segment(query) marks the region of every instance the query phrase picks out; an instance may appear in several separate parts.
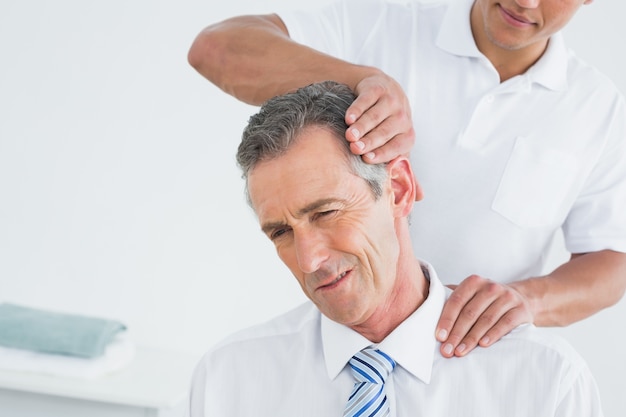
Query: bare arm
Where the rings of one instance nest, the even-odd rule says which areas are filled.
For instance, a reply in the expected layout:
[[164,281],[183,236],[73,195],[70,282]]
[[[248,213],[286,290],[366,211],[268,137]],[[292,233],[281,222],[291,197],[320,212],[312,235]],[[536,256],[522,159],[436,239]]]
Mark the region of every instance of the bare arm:
[[546,276],[512,283],[513,288],[515,288],[529,300],[535,319],[535,324],[539,326],[565,326],[588,317],[597,312],[618,302],[622,297],[626,289],[626,253],[605,250],[592,253],[572,255],[571,260],[557,268],[550,274]]
[[188,55],[189,62],[199,73],[226,92],[247,103],[257,105],[272,97],[312,83],[330,79],[347,84],[354,90],[358,82],[368,76],[380,72],[373,68],[355,65],[332,57],[292,41],[289,37],[287,29],[278,15],[260,15],[235,17],[210,26],[203,30],[194,41]]
[[465,280],[457,287],[444,307],[437,329],[437,337],[442,343],[441,350],[443,355],[447,357],[465,355],[478,345],[485,347],[491,345],[520,324],[531,322],[539,326],[564,326],[583,319],[618,302],[622,297],[626,289],[626,254],[607,250],[592,253],[572,255],[571,259],[546,276],[531,278],[506,285],[497,283],[478,276],[472,276]]
[[274,96],[285,93],[315,82],[332,80],[346,84],[357,94],[357,98],[346,114],[346,122],[350,127],[345,136],[352,144],[351,148],[355,154],[363,155],[368,162],[385,162],[410,151],[414,141],[414,136],[409,103],[402,89],[397,82],[376,68],[353,64],[330,56],[295,42],[289,36],[287,28],[277,15],[240,16],[209,26],[200,33],[192,44],[188,56],[189,63],[202,75],[227,93],[247,103],[257,105]]

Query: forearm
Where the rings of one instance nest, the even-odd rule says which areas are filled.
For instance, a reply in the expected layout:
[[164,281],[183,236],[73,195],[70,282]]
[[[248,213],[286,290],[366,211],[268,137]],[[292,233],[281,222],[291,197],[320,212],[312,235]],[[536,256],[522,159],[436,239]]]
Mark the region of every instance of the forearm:
[[235,18],[210,26],[201,32],[193,43],[188,56],[189,62],[198,72],[227,93],[247,103],[257,105],[272,97],[312,83],[331,79],[349,85],[353,90],[361,79],[380,72],[374,68],[355,65],[329,56],[290,40],[286,27],[276,15],[265,16],[244,16]]
[[534,316],[534,323],[538,326],[564,326],[583,319],[597,312],[618,302],[623,295],[626,288],[626,254],[612,251],[606,250],[593,253],[573,255],[569,261],[555,269],[552,273],[545,276],[532,278],[510,284],[528,299]]

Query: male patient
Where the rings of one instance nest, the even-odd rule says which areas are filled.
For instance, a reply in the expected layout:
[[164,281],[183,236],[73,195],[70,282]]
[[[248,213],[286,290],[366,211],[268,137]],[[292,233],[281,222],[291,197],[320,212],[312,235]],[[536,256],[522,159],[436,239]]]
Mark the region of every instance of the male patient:
[[311,301],[269,322],[233,335],[207,353],[194,373],[189,405],[190,416],[292,417],[367,416],[495,416],[602,416],[597,387],[584,361],[562,340],[526,324],[489,348],[480,349],[461,359],[443,359],[435,339],[435,327],[448,293],[431,265],[414,257],[409,234],[409,214],[415,201],[423,197],[407,158],[399,157],[382,165],[369,165],[351,153],[344,138],[346,110],[355,98],[349,87],[326,81],[268,101],[248,123],[236,158],[243,171],[248,197],[262,228]]

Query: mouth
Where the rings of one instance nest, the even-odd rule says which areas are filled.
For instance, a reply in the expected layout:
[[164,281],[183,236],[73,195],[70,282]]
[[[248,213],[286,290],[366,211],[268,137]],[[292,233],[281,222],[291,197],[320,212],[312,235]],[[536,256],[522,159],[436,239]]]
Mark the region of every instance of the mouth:
[[500,11],[505,20],[511,24],[518,27],[525,27],[534,25],[534,22],[522,16],[518,15],[511,11],[506,9],[500,5],[499,8]]
[[351,271],[345,271],[337,276],[337,277],[330,282],[326,284],[319,286],[319,288],[317,289],[323,290],[330,289],[338,285],[338,283],[342,281]]

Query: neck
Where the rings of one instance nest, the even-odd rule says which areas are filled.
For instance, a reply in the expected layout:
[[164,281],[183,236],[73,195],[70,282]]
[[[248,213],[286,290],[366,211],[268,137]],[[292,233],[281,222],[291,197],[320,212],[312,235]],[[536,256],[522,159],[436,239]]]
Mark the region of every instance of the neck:
[[407,318],[421,306],[428,296],[429,282],[426,278],[419,262],[414,256],[407,225],[406,227],[397,227],[400,240],[400,251],[397,265],[395,285],[391,294],[383,305],[381,305],[371,319],[361,325],[352,327],[356,331],[374,343],[379,343],[384,339]]
[[470,20],[472,32],[475,42],[480,52],[487,57],[499,74],[500,82],[503,82],[513,77],[524,73],[541,58],[547,47],[549,40],[537,41],[524,46],[514,47],[506,47],[499,45],[487,34],[483,17],[480,7],[475,4],[471,8]]

